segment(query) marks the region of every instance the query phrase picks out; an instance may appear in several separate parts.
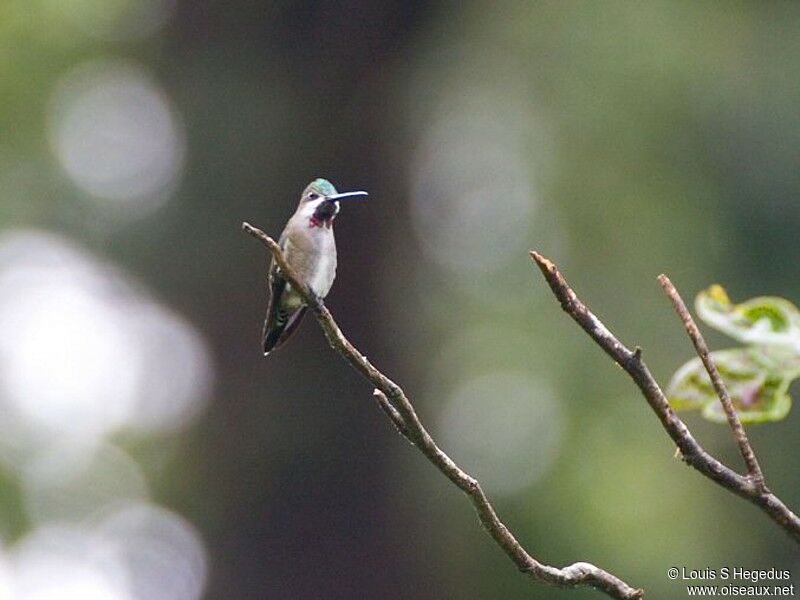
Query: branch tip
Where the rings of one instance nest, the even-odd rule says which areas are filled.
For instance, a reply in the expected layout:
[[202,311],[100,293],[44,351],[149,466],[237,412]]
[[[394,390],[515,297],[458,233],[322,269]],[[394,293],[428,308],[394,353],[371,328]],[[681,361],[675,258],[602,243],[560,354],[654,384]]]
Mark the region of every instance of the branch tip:
[[542,271],[556,271],[556,268],[553,262],[548,259],[536,251],[531,250],[529,254],[532,259]]
[[755,488],[759,494],[765,494],[767,490],[763,474],[758,461],[731,399],[725,383],[721,376],[705,340],[678,291],[666,275],[660,275],[659,281],[672,304],[675,311],[681,320],[698,356],[701,360],[721,403],[727,419],[747,469],[748,480]]

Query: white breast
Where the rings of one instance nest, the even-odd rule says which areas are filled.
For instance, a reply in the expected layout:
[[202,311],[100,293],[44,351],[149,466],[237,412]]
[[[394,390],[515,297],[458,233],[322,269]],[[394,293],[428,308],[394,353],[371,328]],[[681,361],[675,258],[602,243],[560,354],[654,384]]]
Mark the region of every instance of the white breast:
[[335,276],[336,262],[335,250],[334,253],[327,252],[322,254],[320,257],[310,283],[312,288],[320,297],[324,298],[330,290]]
[[308,207],[302,207],[291,219],[287,229],[291,230],[291,234],[287,239],[286,246],[287,256],[300,270],[310,288],[321,298],[326,297],[332,286],[334,280],[337,261],[335,241],[332,227],[318,226],[311,225],[310,220],[313,210]]

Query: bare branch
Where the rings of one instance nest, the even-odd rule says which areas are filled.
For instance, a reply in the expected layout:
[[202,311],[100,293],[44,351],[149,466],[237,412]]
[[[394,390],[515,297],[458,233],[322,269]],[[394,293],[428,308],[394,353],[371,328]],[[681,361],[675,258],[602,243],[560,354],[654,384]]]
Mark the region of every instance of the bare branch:
[[531,252],[531,257],[539,268],[562,307],[599,346],[620,366],[624,369],[638,387],[667,432],[677,446],[685,462],[719,485],[759,506],[764,512],[796,541],[800,544],[800,519],[776,496],[768,490],[760,488],[751,477],[741,475],[729,468],[705,451],[693,437],[687,427],[670,406],[666,397],[641,357],[641,349],[631,351],[617,339],[581,301],[570,287],[554,263],[536,252]]
[[726,387],[711,356],[707,345],[704,339],[680,295],[668,277],[662,273],[657,280],[665,291],[682,322],[707,372],[718,395],[746,465],[748,473],[760,493],[767,493],[764,477],[757,459],[734,407]]
[[286,262],[277,243],[262,231],[244,222],[242,229],[263,243],[272,254],[283,275],[311,308],[329,343],[349,364],[376,388],[374,393],[381,407],[402,435],[418,448],[437,469],[468,496],[477,511],[479,519],[489,534],[519,569],[537,581],[559,586],[572,587],[583,585],[594,587],[613,598],[628,600],[642,598],[643,591],[632,587],[612,574],[589,563],[579,562],[560,569],[539,562],[525,550],[499,518],[478,481],[460,468],[450,457],[441,450],[421,423],[412,404],[401,388],[372,365],[344,336],[328,310],[320,300],[312,295]]
[[402,417],[395,407],[391,404],[383,393],[379,389],[374,389],[373,394],[379,406],[386,414],[393,423],[400,434],[408,440],[411,441],[411,435]]

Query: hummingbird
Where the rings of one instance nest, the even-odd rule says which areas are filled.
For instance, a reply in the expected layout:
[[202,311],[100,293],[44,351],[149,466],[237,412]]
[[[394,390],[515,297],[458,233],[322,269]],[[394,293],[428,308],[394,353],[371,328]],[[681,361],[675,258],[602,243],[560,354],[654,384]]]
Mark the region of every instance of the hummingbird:
[[[315,295],[321,299],[326,297],[334,281],[337,262],[337,255],[333,229],[333,223],[340,209],[340,200],[351,197],[368,196],[367,192],[361,191],[339,193],[327,179],[319,178],[311,182],[303,192],[296,210],[283,230],[278,242],[288,263]],[[301,297],[284,278],[273,258],[269,272],[270,297],[262,337],[265,356],[283,344],[297,328],[306,312],[307,306]]]

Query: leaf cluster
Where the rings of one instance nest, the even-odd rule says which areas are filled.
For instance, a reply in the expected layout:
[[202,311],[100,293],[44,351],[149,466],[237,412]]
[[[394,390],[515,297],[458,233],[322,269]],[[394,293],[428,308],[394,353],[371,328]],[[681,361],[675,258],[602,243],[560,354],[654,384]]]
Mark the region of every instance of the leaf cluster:
[[[792,303],[780,297],[756,297],[739,304],[733,304],[724,289],[718,285],[713,285],[696,296],[695,306],[698,316],[709,325],[745,345],[740,347],[713,352],[712,356],[727,387],[742,424],[778,421],[786,417],[791,407],[789,387],[793,380],[800,376],[800,310]],[[679,368],[673,376],[666,391],[672,408],[700,410],[704,417],[715,422],[726,423],[726,416],[710,379],[699,358],[694,358]]]

